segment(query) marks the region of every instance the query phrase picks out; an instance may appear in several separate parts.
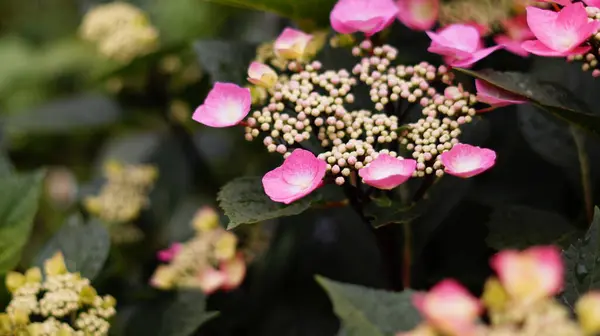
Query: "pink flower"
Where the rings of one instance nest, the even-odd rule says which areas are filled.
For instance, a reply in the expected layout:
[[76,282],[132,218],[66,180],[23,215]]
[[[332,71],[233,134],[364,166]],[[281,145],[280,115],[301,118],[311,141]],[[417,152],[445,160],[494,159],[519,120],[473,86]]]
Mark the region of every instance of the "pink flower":
[[203,104],[198,107],[193,114],[192,119],[198,122],[211,127],[227,127],[236,125],[246,117],[250,110],[251,106],[251,97],[250,90],[246,88],[242,88],[235,84],[229,83],[223,83],[217,82],[207,96]]
[[349,34],[357,32],[362,32],[368,37],[386,28],[394,19],[398,12],[398,9],[392,0],[338,0],[330,14],[330,20],[332,28],[339,33],[345,34]]
[[238,256],[222,263],[220,267],[221,272],[225,275],[225,280],[222,286],[223,289],[228,290],[234,289],[238,287],[243,281],[246,274],[246,265],[242,255],[238,255]]
[[278,77],[277,73],[270,67],[262,63],[258,62],[252,62],[248,69],[248,81],[253,84],[267,88],[274,86],[277,81]]
[[394,188],[407,181],[412,175],[416,168],[417,162],[411,159],[405,159],[393,157],[387,154],[379,154],[377,158],[370,163],[365,167],[359,170],[359,175],[365,183],[376,188],[388,190]]
[[397,0],[398,12],[398,19],[409,28],[416,30],[427,30],[432,28],[435,24],[437,20],[439,12],[439,0]]
[[157,256],[158,260],[162,262],[169,262],[174,259],[177,254],[181,251],[182,245],[181,243],[173,243],[169,248],[162,250],[158,251]]
[[197,283],[201,290],[206,294],[210,294],[221,288],[225,283],[227,278],[225,274],[222,272],[209,266],[200,270],[197,276]]
[[413,296],[413,303],[429,324],[442,333],[455,336],[472,335],[476,325],[475,323],[483,308],[481,303],[463,287],[457,282],[450,279],[441,281],[437,284],[427,293],[418,293]]
[[326,173],[327,164],[323,161],[314,156],[311,152],[301,149],[296,149],[291,154],[283,163],[281,166],[265,174],[262,180],[264,191],[273,201],[288,204],[309,194],[322,184],[322,180]]
[[463,178],[468,178],[479,174],[489,169],[495,164],[496,154],[493,150],[459,143],[459,144],[454,145],[452,149],[441,154],[440,159],[445,168],[446,173]]
[[530,303],[537,300],[555,295],[560,292],[563,282],[563,268],[562,261],[559,249],[553,246],[539,246],[530,248],[521,252],[514,250],[507,250],[500,252],[491,258],[490,264],[496,273],[502,285],[511,298],[524,303]]
[[299,59],[303,57],[305,53],[307,47],[312,38],[312,35],[306,34],[304,32],[290,28],[285,28],[275,41],[273,46],[275,54],[279,57],[287,59]]
[[530,54],[521,45],[524,40],[527,40],[535,37],[527,24],[527,20],[525,15],[521,15],[510,19],[502,21],[505,30],[505,34],[497,35],[494,39],[497,44],[502,46],[509,51],[515,54],[526,58]]
[[581,46],[588,38],[597,32],[600,27],[600,22],[595,20],[588,22],[588,18],[587,13],[582,3],[568,4],[559,12],[537,8],[531,6],[527,7],[527,20],[529,27],[538,40],[529,40],[522,43],[522,48],[533,54],[541,56],[560,57],[584,54],[592,48],[589,45]]
[[600,8],[600,0],[584,0],[584,4],[585,2],[588,6],[597,7],[595,8]]
[[480,79],[476,79],[475,84],[477,92],[477,99],[479,102],[486,103],[494,107],[500,107],[515,104],[519,104],[526,103],[527,99],[521,96],[509,92]]
[[445,56],[445,60],[449,65],[457,67],[468,67],[500,48],[500,46],[496,46],[488,48],[483,48],[480,34],[477,28],[471,25],[459,24],[452,24],[442,29],[436,33],[430,31],[426,31],[432,42],[427,51]]

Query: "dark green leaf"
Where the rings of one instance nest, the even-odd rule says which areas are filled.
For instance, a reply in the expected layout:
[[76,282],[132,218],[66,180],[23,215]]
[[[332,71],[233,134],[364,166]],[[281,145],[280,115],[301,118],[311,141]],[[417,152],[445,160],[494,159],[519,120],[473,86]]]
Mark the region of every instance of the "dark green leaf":
[[413,306],[411,298],[414,292],[410,290],[406,290],[400,293],[368,288],[356,285],[336,282],[317,275],[317,280],[327,293],[333,305],[335,313],[341,321],[346,336],[374,336],[393,335],[398,332],[412,330],[420,321],[420,315]]
[[515,72],[499,72],[488,69],[478,71],[456,68],[457,70],[490,83],[500,88],[527,98],[534,104],[562,119],[586,130],[596,135],[600,135],[600,117],[592,114],[582,101],[577,98],[573,93],[563,87],[559,84],[541,80],[527,74]]
[[391,201],[388,199],[378,199],[372,201],[365,207],[364,212],[367,217],[371,219],[371,225],[376,228],[378,228],[390,224],[409,224],[417,218],[419,217],[419,211],[422,207],[420,205],[414,204],[405,207],[398,202]]
[[300,1],[278,0],[206,0],[225,5],[234,6],[249,9],[272,12],[284,17],[289,18],[293,20],[307,28],[311,28],[315,26],[324,27],[329,26],[329,14],[336,0],[304,0]]
[[294,202],[289,205],[274,202],[266,195],[262,186],[261,177],[240,177],[226,184],[218,193],[218,198],[219,204],[229,218],[228,230],[234,228],[242,224],[249,224],[285,216],[290,216],[299,214],[308,209],[315,197],[308,196]]
[[44,171],[39,171],[33,173],[4,176],[0,178],[0,275],[13,269],[17,264],[21,256],[22,250],[28,239],[33,225],[33,221],[38,208],[39,197],[41,192],[44,175]]
[[95,219],[85,224],[79,214],[69,218],[44,246],[38,255],[35,262],[36,266],[42,267],[45,260],[50,259],[55,253],[59,251],[63,253],[67,269],[72,272],[79,272],[83,277],[93,280],[101,270],[108,256],[110,249],[110,238],[105,226]]
[[256,54],[256,45],[254,44],[236,41],[220,41],[216,40],[212,41],[195,41],[194,47],[200,64],[203,70],[209,73],[213,82],[231,82],[242,85],[247,83],[246,78],[247,68]]
[[94,94],[84,94],[77,96],[51,102],[36,109],[8,116],[5,120],[7,132],[24,133],[57,133],[70,132],[76,130],[109,125],[114,123],[121,118],[121,110],[115,101],[105,96]]
[[566,278],[564,292],[562,296],[564,301],[572,307],[579,297],[588,291],[594,289],[600,289],[600,209],[596,206],[593,220],[588,231],[583,238],[579,239],[566,250],[562,252],[565,260],[565,272]]
[[487,224],[489,230],[489,234],[486,240],[489,246],[497,250],[513,248],[522,249],[535,245],[554,244],[564,244],[573,236],[579,234],[579,231],[564,218],[558,214],[525,206],[517,205],[506,205],[495,209],[492,214],[490,220]]

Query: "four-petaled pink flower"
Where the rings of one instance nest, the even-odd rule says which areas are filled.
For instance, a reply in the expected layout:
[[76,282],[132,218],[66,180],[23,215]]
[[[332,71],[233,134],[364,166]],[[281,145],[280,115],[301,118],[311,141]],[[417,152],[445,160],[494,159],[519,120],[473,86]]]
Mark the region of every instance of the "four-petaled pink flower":
[[560,250],[553,246],[535,246],[520,252],[515,250],[507,250],[500,252],[491,258],[490,264],[496,273],[502,285],[510,297],[520,302],[527,304],[543,298],[552,296],[560,292],[563,282],[563,267]]
[[273,46],[275,54],[279,57],[286,59],[299,59],[303,57],[307,47],[312,38],[312,35],[288,27],[284,29],[275,41]]
[[217,82],[207,96],[203,104],[198,107],[193,114],[192,119],[198,122],[211,127],[227,127],[236,125],[245,118],[250,111],[251,105],[251,94],[249,89],[240,87],[232,83],[223,83]]
[[177,254],[181,251],[182,245],[181,243],[173,243],[169,248],[162,250],[158,251],[157,256],[158,260],[162,262],[169,262],[174,259]]
[[528,102],[526,98],[509,92],[480,79],[476,79],[475,83],[477,94],[477,99],[479,102],[486,103],[494,107],[500,107],[515,104],[520,104]]
[[392,23],[398,12],[398,9],[392,0],[339,0],[330,13],[330,22],[333,29],[339,33],[345,34],[349,34],[357,32],[362,32],[368,37],[382,30]]
[[274,86],[277,81],[278,77],[277,73],[269,66],[259,62],[254,61],[250,65],[248,69],[248,81],[253,84],[267,88]]
[[483,48],[480,33],[474,26],[462,24],[453,24],[445,27],[436,33],[427,30],[427,35],[431,38],[432,42],[427,51],[439,54],[444,56],[446,63],[452,66],[459,67],[469,67],[481,59],[487,56],[501,47],[497,46],[487,48]]
[[398,12],[398,19],[409,28],[416,30],[427,30],[432,28],[435,24],[438,18],[439,10],[439,0],[397,0]]
[[597,32],[600,27],[600,22],[595,20],[589,21],[587,13],[582,3],[574,3],[566,6],[559,12],[537,8],[531,6],[527,7],[527,20],[529,27],[538,40],[529,40],[522,43],[522,48],[531,53],[539,56],[562,57],[572,55],[579,55],[588,52],[592,47],[588,45],[582,45],[588,38]]
[[495,164],[496,154],[493,150],[465,144],[455,144],[452,149],[441,154],[440,159],[445,168],[445,172],[451,175],[463,178],[468,178],[479,174],[489,169]]
[[412,159],[405,159],[393,157],[387,154],[379,154],[377,158],[363,168],[358,171],[359,175],[365,183],[376,188],[387,190],[392,189],[407,181],[412,175],[416,168],[417,162]]
[[282,165],[265,174],[262,180],[263,187],[266,194],[274,201],[289,204],[309,194],[322,184],[322,180],[326,173],[326,162],[317,158],[309,151],[301,149],[296,149],[285,160]]
[[522,15],[502,21],[502,24],[506,33],[497,35],[494,37],[494,41],[499,45],[503,46],[507,50],[517,55],[524,57],[528,57],[529,52],[522,47],[522,42],[536,37],[535,36],[528,26],[526,15]]
[[463,287],[457,282],[451,279],[447,279],[438,283],[427,293],[418,293],[413,296],[413,303],[417,309],[429,324],[437,330],[445,335],[460,336],[472,334],[476,327],[475,323],[481,313],[483,308],[481,303]]

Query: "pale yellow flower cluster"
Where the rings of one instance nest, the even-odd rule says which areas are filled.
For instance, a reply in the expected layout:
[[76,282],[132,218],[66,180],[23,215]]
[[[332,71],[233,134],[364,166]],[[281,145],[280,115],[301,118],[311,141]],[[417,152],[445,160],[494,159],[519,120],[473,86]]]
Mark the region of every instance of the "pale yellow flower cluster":
[[137,57],[145,55],[156,50],[159,42],[159,34],[156,28],[152,26],[146,14],[138,8],[130,4],[118,1],[95,7],[86,14],[80,27],[80,34],[82,38],[95,44],[100,52],[107,57],[118,61],[126,63]]
[[10,272],[6,278],[6,286],[13,296],[4,313],[0,313],[0,335],[39,336],[102,336],[107,335],[110,327],[109,319],[115,315],[116,300],[111,295],[99,296],[88,279],[82,277],[77,273],[69,273],[65,265],[63,255],[59,252],[52,258],[46,261],[44,267],[45,279],[43,279],[41,270],[36,267],[29,269],[23,274],[16,272]]

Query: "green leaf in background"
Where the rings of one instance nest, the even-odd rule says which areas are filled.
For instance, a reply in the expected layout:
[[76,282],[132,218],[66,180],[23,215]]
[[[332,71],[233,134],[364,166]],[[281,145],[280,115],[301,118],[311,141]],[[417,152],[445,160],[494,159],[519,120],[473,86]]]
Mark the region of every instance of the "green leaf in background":
[[38,208],[38,203],[42,188],[44,174],[43,170],[31,173],[5,176],[0,177],[0,274],[3,274],[13,269],[19,261],[21,256],[22,250],[28,239],[32,228],[34,219]]
[[82,94],[73,97],[57,100],[32,110],[14,114],[7,116],[4,120],[6,131],[10,133],[25,133],[29,134],[36,133],[61,133],[70,132],[78,130],[109,125],[114,123],[120,119],[121,115],[121,110],[117,103],[108,97],[96,94]]
[[261,177],[241,177],[228,182],[219,192],[217,198],[221,207],[229,218],[228,229],[232,229],[242,224],[249,224],[276,218],[280,217],[296,215],[301,213],[309,208],[314,198],[309,196],[296,201],[289,205],[273,202],[265,193],[262,186],[262,181]]
[[194,49],[197,55],[199,63],[204,71],[210,75],[213,82],[232,82],[241,85],[247,84],[246,75],[248,67],[251,62],[255,57],[256,53],[256,44],[239,41],[217,41],[202,40],[194,42]]
[[336,282],[320,276],[316,276],[317,282],[324,288],[333,304],[334,311],[340,320],[347,336],[374,336],[393,335],[399,332],[412,330],[421,320],[420,315],[414,307],[411,298],[414,291],[408,290],[398,293],[375,289],[344,283]]
[[487,224],[490,233],[486,239],[487,244],[491,247],[498,250],[505,249],[523,249],[535,245],[556,244],[568,246],[570,239],[580,233],[567,219],[558,214],[525,206],[517,205],[505,205],[494,209]]
[[565,277],[566,279],[562,298],[570,307],[574,307],[575,303],[580,296],[593,289],[600,289],[600,209],[596,206],[593,220],[588,231],[583,238],[578,240],[567,249],[563,251],[563,257],[565,260]]
[[577,97],[568,90],[558,84],[547,81],[543,81],[524,73],[514,72],[500,72],[489,69],[478,71],[469,70],[460,68],[455,69],[466,74],[485,81],[504,90],[526,97],[530,101],[544,110],[551,113],[557,117],[584,129],[596,135],[600,136],[600,116],[593,115]]
[[280,0],[204,0],[210,2],[243,8],[269,12],[271,12],[293,20],[305,30],[311,30],[320,27],[329,27],[329,15],[331,10],[336,2],[336,0],[304,0],[300,1]]
[[91,220],[86,224],[78,214],[69,218],[66,222],[52,237],[41,250],[36,259],[35,266],[42,267],[45,260],[51,258],[55,253],[59,251],[63,253],[67,269],[71,272],[78,272],[84,277],[93,280],[101,270],[108,256],[110,249],[110,238],[106,229],[103,224],[96,220]]

